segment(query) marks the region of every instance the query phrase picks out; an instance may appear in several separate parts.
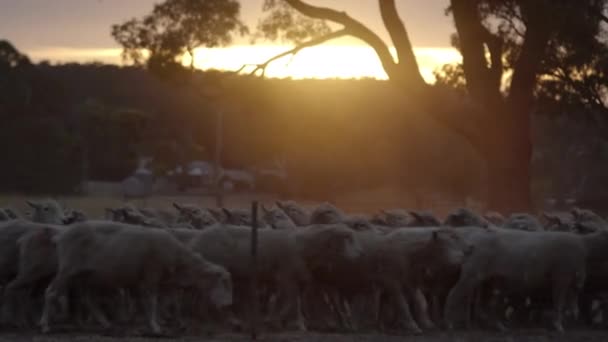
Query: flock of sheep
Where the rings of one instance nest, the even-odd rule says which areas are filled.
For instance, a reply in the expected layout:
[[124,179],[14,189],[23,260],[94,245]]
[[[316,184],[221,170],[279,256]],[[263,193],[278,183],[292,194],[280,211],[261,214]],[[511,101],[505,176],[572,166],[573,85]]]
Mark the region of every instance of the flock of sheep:
[[[0,285],[3,291],[0,324],[26,328],[38,324],[44,333],[62,323],[76,329],[92,324],[106,329],[118,324],[145,324],[156,335],[169,328],[190,329],[204,323],[243,329],[256,302],[266,327],[308,329],[401,329],[413,333],[444,327],[450,329],[473,325],[506,330],[506,326],[547,325],[561,332],[565,321],[601,324],[605,291],[608,287],[608,223],[591,211],[575,208],[568,212],[544,213],[539,217],[527,214],[514,214],[507,218],[495,212],[481,215],[467,209],[454,210],[442,221],[426,211],[384,210],[372,216],[346,214],[328,202],[309,209],[291,201],[277,202],[270,208],[262,206],[259,221],[257,266],[253,269],[250,256],[252,215],[250,210],[202,208],[194,205],[174,203],[174,208],[160,209],[138,208],[132,205],[106,209],[105,219],[89,220],[83,212],[63,209],[54,201],[27,202],[32,211],[26,219],[13,210],[0,208]],[[257,298],[252,298],[251,281],[257,279]]]

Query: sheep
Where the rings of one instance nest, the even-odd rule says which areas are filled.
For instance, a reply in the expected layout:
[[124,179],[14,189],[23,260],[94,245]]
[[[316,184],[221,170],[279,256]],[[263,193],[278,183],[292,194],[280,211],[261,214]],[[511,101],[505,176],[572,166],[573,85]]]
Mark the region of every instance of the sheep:
[[498,212],[492,211],[485,213],[483,216],[484,219],[490,223],[495,226],[502,226],[506,220],[506,219],[503,215]]
[[573,234],[560,232],[531,232],[502,229],[493,229],[484,234],[478,234],[474,240],[474,252],[465,261],[458,282],[450,292],[445,309],[449,327],[454,327],[456,307],[470,302],[473,291],[487,281],[491,281],[493,288],[508,294],[528,294],[537,289],[551,289],[555,316],[552,323],[554,330],[563,331],[562,319],[564,307],[570,296],[574,296],[584,286],[586,263],[590,257],[600,255],[601,247],[607,246],[608,234],[602,235],[595,234],[591,237],[581,237]]
[[198,206],[187,204],[182,204],[174,202],[173,206],[178,210],[179,214],[177,221],[178,224],[183,223],[188,223],[192,225],[195,229],[203,230],[207,227],[212,226],[218,223],[218,221],[210,211],[198,207]]
[[413,218],[408,224],[407,227],[436,227],[441,226],[441,222],[430,212],[426,211],[409,211],[409,215]]
[[276,206],[285,212],[297,226],[307,226],[311,224],[310,217],[310,212],[304,208],[300,206],[294,201],[277,201]]
[[83,222],[87,220],[87,216],[83,211],[70,209],[72,210],[65,210],[64,213],[64,218],[63,223],[67,225],[78,222]]
[[112,221],[130,224],[143,226],[147,227],[164,228],[169,228],[161,220],[152,217],[148,217],[143,214],[137,209],[133,205],[127,204],[122,207],[118,208],[105,208],[106,215],[106,219]]
[[292,220],[284,211],[279,208],[274,207],[270,208],[266,208],[263,204],[262,206],[262,221],[267,223],[272,229],[296,229],[297,227],[295,223]]
[[36,201],[26,201],[27,205],[28,205],[33,209],[32,218],[31,218],[33,222],[55,224],[60,225],[64,223],[65,218],[64,213],[61,207],[57,202],[53,200],[47,199],[48,200]]
[[4,208],[0,208],[0,221],[7,221],[11,219],[8,214],[5,210]]
[[346,216],[343,212],[333,205],[329,203],[325,202],[317,206],[312,212],[310,216],[310,224],[334,224],[343,222],[346,218]]
[[502,225],[503,228],[519,230],[530,231],[543,231],[544,229],[543,225],[540,222],[535,216],[525,213],[512,213],[509,217]]
[[[306,226],[295,230],[265,229],[258,231],[258,270],[260,278],[278,290],[280,294],[285,300],[284,306],[276,316],[283,321],[291,308],[296,308],[296,322],[299,330],[307,330],[302,313],[300,295],[302,291],[300,283],[310,283],[310,269],[326,264],[331,260],[341,256],[351,258],[356,258],[359,252],[352,231],[343,225]],[[190,244],[191,248],[209,260],[226,267],[234,277],[236,283],[249,280],[252,274],[249,266],[251,230],[247,227],[231,225],[217,225],[201,232]],[[238,288],[235,294],[239,298]]]
[[454,227],[466,227],[470,226],[483,227],[488,227],[492,225],[485,219],[471,210],[467,208],[460,208],[455,210],[448,214],[443,223],[444,225]]
[[[54,238],[57,248],[58,270],[53,280],[46,290],[44,307],[40,325],[45,333],[50,332],[51,304],[72,285],[76,279],[80,278],[78,284],[89,287],[130,288],[135,289],[140,294],[139,298],[145,298],[148,305],[147,310],[148,324],[153,333],[158,334],[162,331],[157,321],[157,304],[159,287],[163,286],[194,287],[204,292],[210,284],[210,300],[219,307],[230,305],[232,301],[232,284],[230,274],[222,267],[212,263],[188,249],[169,233],[160,229],[144,228],[120,223],[97,221],[90,221],[72,225]],[[103,327],[109,327],[110,323],[93,303],[88,303],[93,315]]]
[[168,209],[141,208],[139,208],[139,212],[148,218],[162,222],[163,225],[168,227],[175,226],[178,220],[178,215],[174,212]]

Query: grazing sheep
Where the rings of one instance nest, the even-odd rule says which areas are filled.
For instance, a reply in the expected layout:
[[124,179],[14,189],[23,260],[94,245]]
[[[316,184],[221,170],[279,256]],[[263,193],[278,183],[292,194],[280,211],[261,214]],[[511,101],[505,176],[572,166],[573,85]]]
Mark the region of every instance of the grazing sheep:
[[[159,229],[146,229],[136,226],[104,221],[91,221],[73,225],[53,238],[57,246],[58,272],[46,291],[44,309],[40,322],[43,332],[50,332],[51,306],[58,296],[65,293],[78,280],[78,285],[87,287],[128,288],[138,291],[138,298],[145,299],[147,306],[148,325],[155,334],[160,334],[161,328],[157,321],[157,303],[159,289],[163,286],[176,286],[182,288],[194,287],[202,291],[209,291],[211,301],[218,306],[230,305],[232,301],[232,286],[230,274],[222,267],[207,261],[189,250],[169,233]],[[109,322],[91,301],[89,307],[97,321],[105,327],[109,327]]]

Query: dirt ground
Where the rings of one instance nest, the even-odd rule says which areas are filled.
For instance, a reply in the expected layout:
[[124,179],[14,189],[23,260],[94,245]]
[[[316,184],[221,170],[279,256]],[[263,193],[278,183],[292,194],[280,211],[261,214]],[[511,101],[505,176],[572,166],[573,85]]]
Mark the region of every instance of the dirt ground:
[[[600,342],[608,341],[608,330],[583,330],[569,331],[563,334],[559,334],[542,330],[532,330],[505,333],[485,332],[461,332],[449,333],[441,332],[416,336],[407,335],[351,334],[289,333],[271,334],[264,334],[258,337],[258,341],[271,342],[290,342],[294,341],[311,342],[394,342],[400,341],[417,342],[479,342],[483,341],[494,342],[543,342],[547,341],[564,342]],[[72,334],[58,334],[46,335],[9,333],[11,334],[0,334],[0,342],[54,342],[59,341],[82,342],[100,342],[137,341],[142,342],[155,341],[159,342],[174,341],[193,342],[197,341],[220,342],[232,342],[251,341],[250,335],[240,334],[170,338],[134,337],[115,337],[94,335]]]

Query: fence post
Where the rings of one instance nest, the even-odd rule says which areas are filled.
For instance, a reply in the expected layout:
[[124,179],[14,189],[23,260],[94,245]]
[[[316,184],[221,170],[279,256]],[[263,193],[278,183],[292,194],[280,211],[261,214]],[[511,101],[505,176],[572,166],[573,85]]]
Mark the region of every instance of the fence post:
[[252,272],[251,287],[251,291],[252,305],[250,315],[251,340],[257,340],[259,311],[258,294],[257,254],[258,250],[258,201],[253,201],[251,209],[252,211],[251,248],[251,268]]

